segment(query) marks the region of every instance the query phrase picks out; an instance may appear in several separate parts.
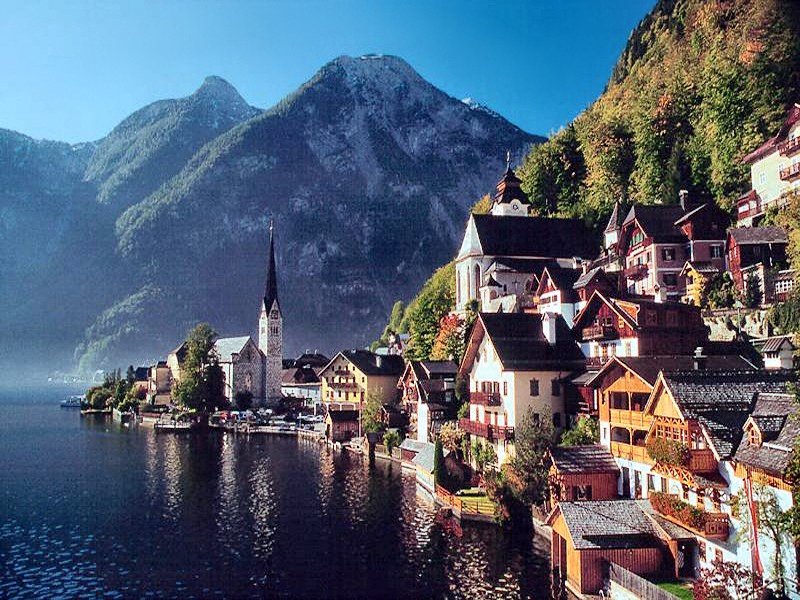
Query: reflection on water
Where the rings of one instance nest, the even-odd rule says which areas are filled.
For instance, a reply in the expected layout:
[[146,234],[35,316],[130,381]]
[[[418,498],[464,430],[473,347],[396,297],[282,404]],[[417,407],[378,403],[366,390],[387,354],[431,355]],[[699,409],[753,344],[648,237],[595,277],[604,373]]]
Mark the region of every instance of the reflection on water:
[[87,420],[57,407],[59,396],[53,395],[0,397],[0,451],[9,465],[0,474],[0,597],[89,596],[267,596],[313,598],[394,597],[546,598],[549,584],[546,556],[525,536],[517,538],[494,527],[437,521],[434,503],[396,463],[380,462],[372,466],[359,456],[337,453],[311,442],[265,436],[248,438],[216,433],[206,436],[154,435],[150,430],[118,430],[111,422]]

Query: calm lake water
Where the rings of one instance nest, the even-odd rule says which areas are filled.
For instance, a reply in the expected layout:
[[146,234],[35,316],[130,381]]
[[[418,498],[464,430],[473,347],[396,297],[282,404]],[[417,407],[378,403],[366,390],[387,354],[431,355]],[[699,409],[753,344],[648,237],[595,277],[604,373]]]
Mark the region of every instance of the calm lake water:
[[146,429],[123,430],[110,421],[81,418],[78,411],[59,408],[58,402],[71,392],[51,388],[44,391],[0,392],[0,597],[169,597],[412,598],[445,597],[547,598],[550,590],[546,551],[527,536],[507,534],[492,526],[465,525],[460,533],[447,523],[437,523],[433,502],[398,465],[379,462],[374,468],[358,457],[333,452],[310,442],[267,436],[249,438],[213,433],[203,436],[157,435]]

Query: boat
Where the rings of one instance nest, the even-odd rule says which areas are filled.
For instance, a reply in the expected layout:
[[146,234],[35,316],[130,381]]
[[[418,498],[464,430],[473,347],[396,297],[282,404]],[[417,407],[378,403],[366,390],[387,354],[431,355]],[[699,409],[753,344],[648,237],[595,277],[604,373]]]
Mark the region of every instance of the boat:
[[60,402],[60,407],[65,408],[81,408],[82,404],[85,399],[85,396],[74,395],[69,397],[70,398],[65,399]]

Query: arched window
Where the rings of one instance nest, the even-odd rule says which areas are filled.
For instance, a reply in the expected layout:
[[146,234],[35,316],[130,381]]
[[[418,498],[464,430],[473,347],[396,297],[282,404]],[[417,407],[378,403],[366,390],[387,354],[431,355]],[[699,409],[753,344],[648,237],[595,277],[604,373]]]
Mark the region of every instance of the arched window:
[[459,305],[461,304],[461,278],[460,271],[456,268],[456,304]]
[[478,298],[479,290],[481,286],[481,273],[480,266],[476,263],[474,270],[475,280],[474,278],[475,284],[474,282],[475,288],[475,298]]

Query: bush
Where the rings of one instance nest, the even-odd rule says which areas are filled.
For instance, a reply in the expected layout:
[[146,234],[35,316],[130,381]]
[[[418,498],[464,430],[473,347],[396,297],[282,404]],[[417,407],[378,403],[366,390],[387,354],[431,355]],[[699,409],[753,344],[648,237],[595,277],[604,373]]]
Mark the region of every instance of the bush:
[[395,430],[390,430],[384,433],[383,440],[384,445],[386,448],[386,453],[391,455],[392,449],[398,447],[402,442],[400,434]]
[[689,458],[689,448],[684,444],[675,440],[660,438],[656,438],[648,442],[646,447],[649,457],[657,463],[665,465],[681,466],[685,466]]

